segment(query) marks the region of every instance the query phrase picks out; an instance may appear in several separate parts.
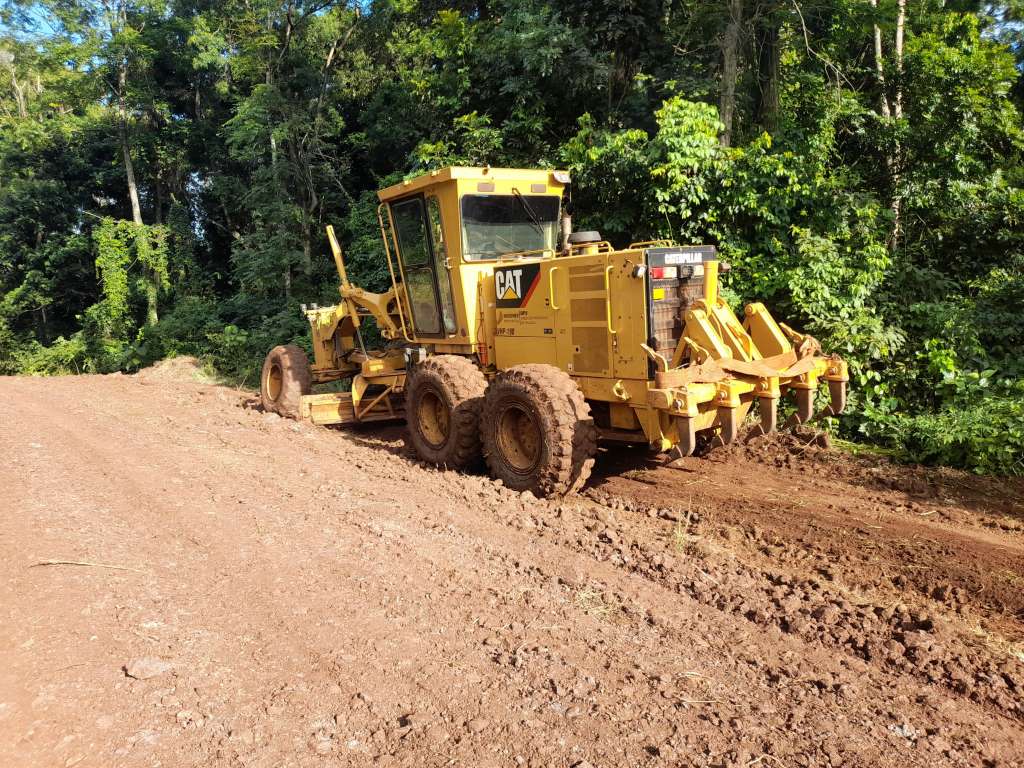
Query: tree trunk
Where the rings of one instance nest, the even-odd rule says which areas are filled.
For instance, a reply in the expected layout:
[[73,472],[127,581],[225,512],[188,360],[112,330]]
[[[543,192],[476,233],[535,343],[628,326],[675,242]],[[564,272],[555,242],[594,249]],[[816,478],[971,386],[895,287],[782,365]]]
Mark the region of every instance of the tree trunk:
[[40,308],[41,324],[41,343],[47,346],[50,342],[49,323],[47,309],[47,305],[42,305]]
[[128,117],[126,97],[127,59],[122,59],[118,72],[118,96],[120,133],[130,201],[132,209],[133,221],[136,225],[142,225],[143,221],[131,154],[128,127]]
[[163,207],[164,187],[162,177],[162,173],[158,170],[156,174],[155,183],[154,220],[156,225],[162,225],[163,221]]
[[757,118],[762,129],[773,134],[778,129],[779,104],[779,71],[780,65],[779,24],[770,15],[759,23],[756,38],[756,53],[758,64],[758,93]]
[[305,210],[303,212],[302,237],[302,248],[303,252],[302,261],[302,272],[308,277],[312,271],[312,218],[309,211]]
[[23,119],[27,118],[27,101],[25,95],[25,91],[24,87],[20,85],[17,79],[13,63],[11,64],[11,81],[17,107],[19,118]]
[[[892,194],[890,208],[893,218],[888,241],[889,252],[895,252],[899,245],[902,234],[902,171],[904,164],[904,150],[897,140],[894,150],[890,168],[892,187]],[[894,54],[895,81],[892,108],[892,117],[898,121],[903,117],[903,77],[904,36],[906,17],[906,0],[898,0],[897,5],[898,10],[895,35]]]
[[[278,167],[278,148],[276,140],[273,134],[274,127],[272,124],[268,126],[269,134],[269,145],[271,156],[272,177],[276,186],[279,184]],[[290,301],[291,297],[292,279],[291,266],[286,264],[283,271],[283,288],[286,300]],[[268,87],[273,84],[273,58],[269,55],[265,75],[265,82]],[[268,16],[268,29],[272,28],[271,20]]]
[[722,70],[720,86],[719,116],[723,126],[720,142],[723,146],[731,146],[735,108],[735,100],[740,34],[743,12],[742,0],[728,0],[729,19],[721,42],[722,56]]
[[[145,227],[143,220],[131,153],[128,125],[128,116],[126,92],[128,58],[122,58],[118,71],[118,95],[120,134],[129,195],[132,211],[133,222],[136,227],[136,238],[148,238],[149,234]],[[158,304],[159,282],[152,270],[148,270],[144,277],[147,305],[147,325],[155,325],[158,321]]]
[[[873,25],[875,67],[879,90],[879,107],[881,115],[887,123],[893,120],[899,120],[903,114],[903,86],[902,82],[904,41],[906,13],[906,0],[897,0],[898,12],[897,16],[894,46],[894,66],[895,72],[893,96],[890,100],[885,74],[884,57],[881,30],[877,22]],[[890,181],[890,211],[892,215],[892,224],[887,239],[887,246],[890,252],[894,252],[898,247],[902,231],[902,200],[900,187],[902,179],[903,149],[897,141],[891,151],[885,152],[885,161]],[[869,0],[873,9],[877,10],[878,5],[877,0]]]
[[307,173],[307,197],[304,202],[303,213],[303,257],[302,268],[305,275],[309,276],[312,272],[312,252],[313,230],[316,220],[316,214],[320,204],[320,199],[316,191],[316,185],[311,173]]
[[[48,328],[48,322],[47,305],[40,305],[41,325],[40,342],[45,345],[50,344]],[[40,221],[36,226],[35,248],[37,252],[42,246],[44,239],[44,229]]]
[[158,314],[158,293],[159,287],[156,278],[151,275],[147,275],[145,282],[147,305],[147,319],[146,324],[150,326],[156,325],[159,319]]
[[[873,26],[874,50],[876,77],[878,84],[880,96],[880,110],[883,116],[887,118],[891,117],[891,111],[888,98],[884,69],[884,61],[881,30],[876,21]],[[877,13],[878,4],[877,0],[869,0],[872,7]]]
[[894,54],[896,74],[894,104],[893,114],[896,119],[902,118],[903,94],[903,87],[902,82],[903,66],[904,35],[906,12],[906,0],[898,0],[898,11],[895,38]]

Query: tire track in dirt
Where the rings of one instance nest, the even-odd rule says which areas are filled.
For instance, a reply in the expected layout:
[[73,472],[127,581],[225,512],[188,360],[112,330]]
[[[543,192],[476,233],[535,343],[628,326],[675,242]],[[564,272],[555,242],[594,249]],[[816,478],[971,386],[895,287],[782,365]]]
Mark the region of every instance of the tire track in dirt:
[[[1024,642],[1024,536],[1024,482],[984,478],[945,471],[897,468],[882,462],[859,460],[794,446],[781,437],[769,442],[763,455],[755,447],[739,449],[725,458],[684,461],[682,471],[630,461],[620,453],[605,464],[601,490],[647,505],[675,495],[689,500],[720,525],[737,527],[753,549],[765,550],[773,559],[807,569],[806,554],[827,578],[838,578],[862,590],[916,591],[930,609],[957,612],[965,620],[1012,643]],[[802,463],[791,465],[796,451]]]
[[[614,521],[615,510],[642,511],[644,507],[591,490],[588,495],[605,508],[573,529],[558,525],[556,540],[570,548],[574,537],[578,548],[591,551],[596,560],[609,560],[631,573],[636,573],[725,613],[743,618],[761,627],[771,627],[825,648],[838,648],[877,667],[885,677],[895,674],[915,677],[928,684],[942,683],[952,695],[983,704],[990,713],[1020,719],[1024,716],[1020,663],[963,632],[961,626],[951,626],[931,613],[902,604],[900,600],[882,602],[838,584],[832,584],[820,577],[802,578],[772,569],[764,570],[731,563],[711,577],[698,566],[695,570],[676,567],[681,558],[652,551],[629,536],[633,535],[645,541],[669,538],[662,520],[647,527],[633,519],[621,525]],[[686,512],[648,507],[647,514],[683,520]],[[628,556],[622,548],[624,543],[630,547]],[[691,520],[699,522],[700,514],[694,514]],[[689,554],[700,553],[697,546]]]

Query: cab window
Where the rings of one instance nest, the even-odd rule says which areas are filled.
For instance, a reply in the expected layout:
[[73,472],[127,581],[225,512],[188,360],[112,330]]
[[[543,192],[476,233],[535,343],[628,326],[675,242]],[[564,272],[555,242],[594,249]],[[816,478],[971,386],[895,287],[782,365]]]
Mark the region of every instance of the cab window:
[[415,328],[420,334],[441,334],[441,320],[435,288],[435,279],[424,216],[422,199],[415,198],[394,204],[392,210],[400,257],[404,268],[404,275]]
[[556,248],[560,197],[548,195],[524,195],[516,193],[511,195],[497,194],[464,195],[461,199],[463,256],[468,261],[492,259],[508,253]]

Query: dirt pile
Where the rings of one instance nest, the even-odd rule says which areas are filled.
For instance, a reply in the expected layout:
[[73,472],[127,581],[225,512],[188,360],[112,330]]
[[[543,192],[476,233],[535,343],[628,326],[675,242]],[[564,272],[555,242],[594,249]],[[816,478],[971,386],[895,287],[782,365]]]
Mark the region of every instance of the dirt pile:
[[214,378],[204,370],[204,366],[197,358],[190,356],[180,356],[162,360],[149,367],[143,369],[134,375],[135,380],[148,384],[178,384],[213,383]]

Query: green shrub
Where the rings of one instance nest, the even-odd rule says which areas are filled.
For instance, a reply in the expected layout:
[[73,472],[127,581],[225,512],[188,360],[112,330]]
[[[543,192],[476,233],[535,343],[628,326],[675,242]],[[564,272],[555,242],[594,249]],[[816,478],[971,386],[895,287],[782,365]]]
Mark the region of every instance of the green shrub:
[[19,373],[31,375],[65,375],[82,373],[89,370],[86,344],[79,332],[68,339],[59,336],[50,346],[43,346],[35,342],[23,347],[16,355],[16,364]]
[[910,414],[890,414],[868,411],[863,430],[872,439],[892,447],[897,458],[908,461],[965,468],[975,472],[1017,476],[1024,475],[1024,380],[991,386],[982,375],[964,378],[971,385],[962,387],[955,401],[936,413]]
[[201,356],[208,360],[220,374],[233,381],[252,387],[256,386],[264,358],[270,349],[280,344],[298,344],[311,353],[308,323],[295,307],[278,308],[274,313],[260,316],[255,313],[267,309],[258,303],[240,302],[225,308],[224,317],[230,321],[217,329],[207,332]]

